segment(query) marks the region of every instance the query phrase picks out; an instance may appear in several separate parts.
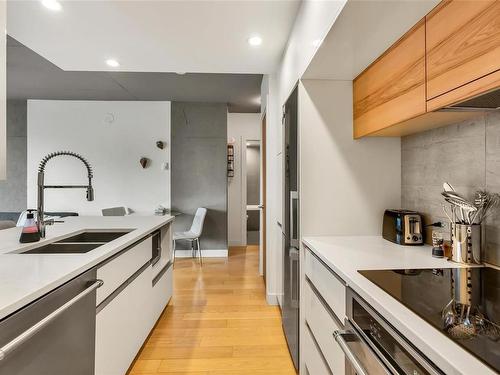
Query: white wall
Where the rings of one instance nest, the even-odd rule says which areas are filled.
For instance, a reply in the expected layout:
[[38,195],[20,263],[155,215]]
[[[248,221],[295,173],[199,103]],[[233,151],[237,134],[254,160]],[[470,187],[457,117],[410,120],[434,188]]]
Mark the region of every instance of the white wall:
[[227,129],[228,137],[228,141],[234,138],[235,154],[235,173],[234,177],[228,179],[228,242],[229,246],[246,246],[246,170],[245,166],[246,144],[248,140],[261,140],[260,119],[260,114],[248,113],[228,113]]
[[[5,180],[7,176],[6,171],[7,167],[6,162],[7,147],[6,110],[6,32],[2,32],[0,35],[0,180]],[[6,1],[0,1],[0,30],[6,30]]]
[[[116,206],[126,206],[141,214],[152,214],[157,205],[161,203],[170,208],[170,170],[161,170],[162,162],[170,162],[170,102],[58,101],[28,100],[28,177],[28,207],[36,207],[36,183],[38,163],[48,153],[60,150],[70,150],[82,155],[93,165],[94,175],[95,202],[85,201],[85,190],[75,189],[59,190],[46,190],[46,211],[75,211],[81,214],[101,214],[101,208]],[[47,163],[45,184],[86,184],[86,170],[77,159],[69,157],[57,157]],[[149,168],[143,169],[138,162],[141,157],[148,157],[152,161]],[[156,147],[158,139],[167,143],[163,151]]]
[[280,103],[282,106],[292,91],[299,78],[301,78],[319,48],[322,41],[326,36],[343,8],[348,0],[319,1],[313,0],[305,0],[302,3],[296,18],[278,73],[278,84]]
[[354,140],[352,134],[353,125],[352,102],[352,81],[314,80],[302,80],[299,86],[299,104],[300,182],[301,236],[336,235],[380,235],[384,210],[392,207],[399,208],[401,203],[401,138],[386,138],[378,137]]

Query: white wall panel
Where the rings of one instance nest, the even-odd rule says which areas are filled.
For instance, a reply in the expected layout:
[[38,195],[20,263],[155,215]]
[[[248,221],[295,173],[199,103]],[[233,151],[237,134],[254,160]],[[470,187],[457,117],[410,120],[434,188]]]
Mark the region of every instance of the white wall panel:
[[[36,184],[38,164],[43,157],[49,153],[60,150],[69,150],[83,155],[92,165],[94,173],[95,202],[86,202],[84,189],[46,190],[46,211],[75,211],[81,214],[100,214],[102,208],[116,206],[128,206],[137,213],[152,214],[158,203],[170,207],[170,169],[162,170],[162,163],[170,161],[170,102],[55,101],[32,100],[28,102],[28,138],[27,142],[28,166],[28,207],[36,207]],[[58,157],[47,162],[45,184],[87,184],[86,171],[81,162],[71,157]],[[143,169],[139,163],[140,157],[146,157],[152,160],[148,168]],[[156,141],[164,141],[166,146],[162,151],[156,147]]]

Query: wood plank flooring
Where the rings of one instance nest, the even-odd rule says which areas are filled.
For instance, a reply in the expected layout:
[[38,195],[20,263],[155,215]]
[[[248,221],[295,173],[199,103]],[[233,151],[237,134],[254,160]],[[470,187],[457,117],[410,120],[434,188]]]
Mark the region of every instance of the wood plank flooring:
[[295,371],[290,357],[282,330],[279,309],[266,304],[263,278],[258,275],[258,247],[232,248],[228,259],[213,258],[204,260],[202,268],[197,261],[190,258],[180,258],[176,261],[174,271],[174,290],[172,300],[162,315],[129,371],[130,375],[166,374],[185,375],[295,375]]

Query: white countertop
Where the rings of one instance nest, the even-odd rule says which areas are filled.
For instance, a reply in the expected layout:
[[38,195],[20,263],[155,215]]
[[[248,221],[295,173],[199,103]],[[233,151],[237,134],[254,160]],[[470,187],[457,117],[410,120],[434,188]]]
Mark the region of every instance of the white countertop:
[[309,248],[346,282],[348,286],[364,299],[389,322],[447,374],[497,374],[461,347],[422,319],[372,282],[357,272],[358,270],[381,269],[428,268],[446,268],[457,267],[457,264],[444,260],[431,257],[431,246],[420,247],[400,246],[387,241],[379,236],[370,236],[342,237],[305,237],[302,242]]
[[[0,231],[0,319],[8,315],[59,286],[107,259],[153,231],[173,220],[173,216],[139,216],[134,215],[120,217],[84,216],[63,218],[64,223],[57,223],[46,228],[46,238],[36,243],[24,244],[19,243],[21,228],[13,228]],[[98,231],[115,230],[120,229],[132,229],[132,231],[112,241],[84,254],[20,254],[20,252],[35,248],[89,230]]]

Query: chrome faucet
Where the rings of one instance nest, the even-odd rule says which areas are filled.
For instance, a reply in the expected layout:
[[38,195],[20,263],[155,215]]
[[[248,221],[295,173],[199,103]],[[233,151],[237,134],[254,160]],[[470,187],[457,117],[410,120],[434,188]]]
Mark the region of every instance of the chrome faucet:
[[[58,151],[49,154],[41,160],[38,170],[38,191],[37,214],[38,217],[37,224],[40,235],[40,237],[45,238],[45,227],[47,223],[44,219],[44,190],[48,188],[58,189],[65,188],[84,188],[87,192],[86,197],[88,201],[94,201],[94,191],[92,185],[93,172],[90,163],[82,156],[76,153],[68,151]],[[72,156],[80,160],[84,164],[87,169],[88,179],[88,185],[44,185],[44,174],[46,165],[49,160],[58,156]]]

